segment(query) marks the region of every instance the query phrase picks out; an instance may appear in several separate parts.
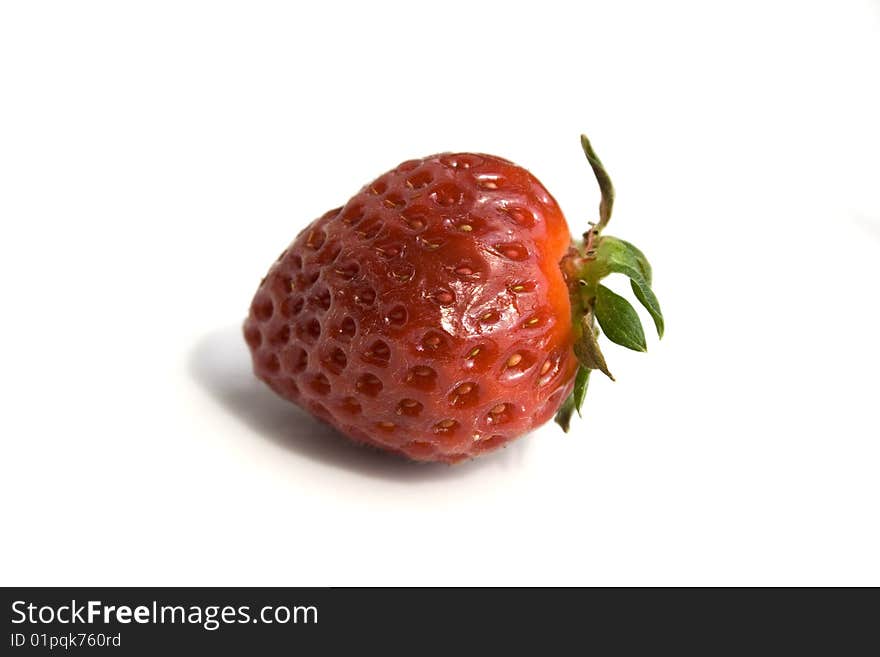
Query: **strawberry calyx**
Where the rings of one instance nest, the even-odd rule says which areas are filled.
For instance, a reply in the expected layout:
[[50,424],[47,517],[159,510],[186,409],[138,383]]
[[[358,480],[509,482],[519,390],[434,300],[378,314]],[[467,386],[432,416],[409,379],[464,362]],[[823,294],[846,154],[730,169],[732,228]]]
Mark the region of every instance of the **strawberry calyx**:
[[599,338],[601,333],[612,342],[633,350],[643,352],[647,350],[646,340],[640,319],[632,305],[623,297],[601,284],[602,279],[614,273],[623,274],[629,278],[633,294],[651,316],[659,338],[664,334],[664,322],[659,303],[652,289],[652,269],[642,251],[625,240],[602,234],[610,219],[615,195],[611,179],[586,136],[581,135],[581,145],[601,190],[598,222],[592,223],[582,238],[574,241],[560,265],[568,285],[572,311],[572,324],[575,335],[574,352],[579,364],[573,391],[557,412],[555,420],[567,433],[574,411],[580,416],[591,372],[597,369],[614,381],[600,346]]

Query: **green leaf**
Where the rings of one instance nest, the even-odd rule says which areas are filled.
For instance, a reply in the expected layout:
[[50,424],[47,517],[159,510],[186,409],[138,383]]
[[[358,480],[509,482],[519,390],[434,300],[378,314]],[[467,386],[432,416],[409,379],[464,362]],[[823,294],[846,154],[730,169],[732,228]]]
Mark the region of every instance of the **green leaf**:
[[641,271],[649,286],[652,282],[652,270],[651,266],[643,252],[631,243],[622,239],[607,236],[602,239],[609,239],[618,242],[621,250],[625,250],[638,264]]
[[576,375],[574,388],[572,392],[575,409],[578,413],[579,417],[582,417],[581,409],[584,401],[588,386],[590,374],[591,370],[580,366]]
[[649,313],[653,320],[659,337],[662,338],[664,333],[664,322],[661,310],[657,299],[650,287],[645,283],[631,279],[631,287],[636,297]]
[[558,410],[554,419],[557,424],[567,433],[570,427],[570,422],[574,412],[574,396],[572,392],[566,399]]
[[581,144],[584,152],[593,171],[600,188],[601,198],[599,210],[600,220],[597,226],[597,230],[601,230],[610,220],[615,194],[614,188],[610,178],[601,161],[595,152],[587,136],[582,134],[581,137]]
[[664,322],[659,303],[650,286],[652,273],[650,265],[642,252],[630,243],[610,236],[603,236],[597,246],[596,266],[594,276],[602,277],[611,273],[621,273],[630,278],[632,288],[636,297],[649,313],[653,319],[658,335],[662,338],[664,330]]
[[596,298],[595,309],[596,317],[603,332],[612,342],[636,351],[647,351],[645,336],[637,313],[626,299],[618,295],[605,286],[599,285]]
[[555,420],[566,433],[569,431],[571,419],[575,409],[581,417],[581,409],[586,393],[590,370],[581,366],[577,372],[573,391],[565,400],[555,416]]
[[630,243],[611,236],[602,236],[596,247],[596,255],[593,276],[601,278],[611,273],[622,273],[631,278],[642,278],[649,286],[652,279],[652,270],[650,265],[642,252]]
[[608,369],[604,356],[601,351],[596,335],[593,328],[593,315],[591,311],[581,317],[581,334],[574,344],[574,352],[580,364],[585,368],[592,369],[596,369],[602,372],[613,381],[615,379]]

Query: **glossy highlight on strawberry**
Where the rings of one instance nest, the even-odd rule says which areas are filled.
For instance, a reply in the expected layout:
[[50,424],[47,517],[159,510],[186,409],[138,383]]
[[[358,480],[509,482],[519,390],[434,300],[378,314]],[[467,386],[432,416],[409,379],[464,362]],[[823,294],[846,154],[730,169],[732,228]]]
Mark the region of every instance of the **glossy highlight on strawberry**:
[[343,206],[327,212],[307,226],[273,264],[254,297],[244,328],[256,375],[280,395],[327,422],[354,441],[421,461],[457,462],[498,448],[549,420],[571,396],[580,369],[574,341],[580,337],[581,298],[572,294],[571,270],[559,265],[573,250],[568,226],[555,200],[532,174],[504,159],[485,154],[445,153],[404,162],[365,186]]

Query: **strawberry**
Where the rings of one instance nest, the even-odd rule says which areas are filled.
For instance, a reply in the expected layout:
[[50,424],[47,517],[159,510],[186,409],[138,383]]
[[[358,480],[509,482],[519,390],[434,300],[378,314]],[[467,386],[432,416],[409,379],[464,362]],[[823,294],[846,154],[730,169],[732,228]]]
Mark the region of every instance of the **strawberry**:
[[243,329],[257,376],[281,396],[296,403],[356,441],[417,460],[455,462],[499,448],[555,416],[565,430],[583,400],[590,371],[596,368],[610,375],[598,344],[596,322],[611,341],[643,351],[646,343],[637,315],[628,302],[598,282],[613,271],[629,275],[636,296],[648,309],[662,334],[662,316],[650,286],[651,270],[643,254],[627,242],[600,234],[611,214],[613,186],[585,136],[581,142],[602,190],[599,221],[573,243],[565,218],[553,197],[531,173],[507,160],[486,154],[446,153],[404,162],[364,187],[344,206],[331,210],[307,226],[273,264],[256,293]]

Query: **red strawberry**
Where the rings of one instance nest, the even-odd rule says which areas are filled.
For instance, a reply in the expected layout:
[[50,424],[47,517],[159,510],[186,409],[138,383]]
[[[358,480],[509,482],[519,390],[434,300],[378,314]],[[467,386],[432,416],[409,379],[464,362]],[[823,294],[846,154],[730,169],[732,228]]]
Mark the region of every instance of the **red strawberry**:
[[644,337],[632,307],[597,281],[614,270],[631,275],[637,295],[662,324],[650,286],[650,269],[640,252],[626,243],[599,234],[609,216],[613,192],[603,168],[584,137],[584,148],[604,190],[599,223],[574,245],[559,205],[532,174],[504,159],[484,154],[442,154],[404,162],[360,190],[345,206],[329,211],[302,231],[271,268],[254,297],[244,331],[253,356],[255,373],[277,393],[330,423],[353,440],[420,460],[454,462],[495,449],[547,421],[555,412],[566,430],[573,410],[581,404],[590,368],[607,370],[595,339],[594,314],[610,339],[633,348],[644,348]]

